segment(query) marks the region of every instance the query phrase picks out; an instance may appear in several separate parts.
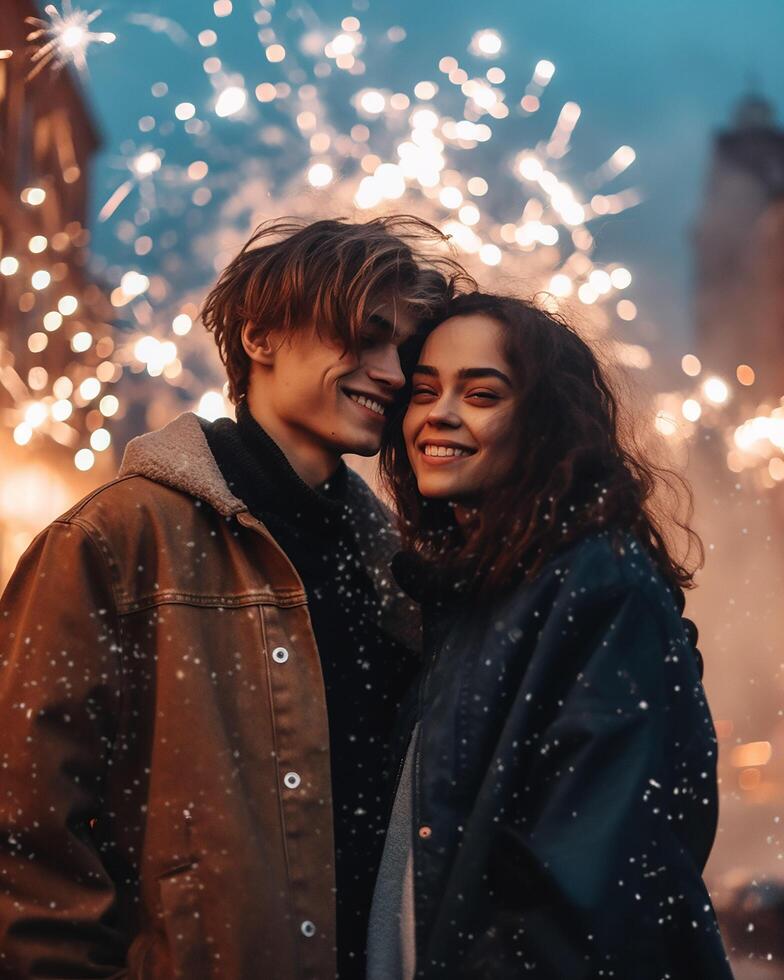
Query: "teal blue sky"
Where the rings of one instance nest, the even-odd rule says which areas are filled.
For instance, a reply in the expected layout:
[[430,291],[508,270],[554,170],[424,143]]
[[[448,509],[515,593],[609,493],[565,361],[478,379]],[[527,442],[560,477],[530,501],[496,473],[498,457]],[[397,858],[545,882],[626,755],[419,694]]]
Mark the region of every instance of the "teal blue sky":
[[[304,10],[326,28],[338,29],[341,18],[356,12],[369,39],[382,37],[387,28],[398,23],[408,32],[404,43],[377,47],[364,80],[367,84],[408,89],[420,78],[438,79],[437,61],[447,53],[463,58],[471,34],[481,28],[497,28],[506,45],[496,62],[507,72],[508,103],[516,103],[539,58],[551,59],[557,68],[538,115],[519,123],[503,148],[495,139],[493,152],[529,145],[548,134],[563,102],[577,100],[583,111],[564,169],[579,187],[579,176],[596,168],[622,143],[635,147],[638,159],[611,189],[634,185],[645,195],[640,206],[592,225],[600,259],[624,261],[635,275],[634,296],[641,310],[640,331],[648,324],[681,347],[690,334],[691,225],[699,208],[713,134],[728,123],[737,100],[753,85],[784,113],[784,3],[780,0],[756,0],[744,3],[721,0],[634,2],[620,0],[470,3],[461,0],[370,4],[367,10],[354,10],[350,1],[320,0]],[[122,145],[130,139],[143,146],[137,120],[148,113],[162,119],[179,100],[190,100],[201,109],[213,93],[200,64],[207,53],[193,40],[201,29],[219,30],[218,54],[227,70],[241,73],[249,90],[262,81],[284,77],[264,59],[251,15],[259,8],[256,0],[236,0],[231,17],[215,19],[211,0],[130,0],[106,5],[97,27],[118,33],[113,46],[91,48],[88,94],[106,142],[94,175],[94,212],[122,179]],[[112,222],[95,227],[95,249],[111,263],[128,262],[128,247],[117,240]],[[204,113],[228,157],[243,152],[236,124]],[[128,20],[134,14],[163,16],[180,25],[187,36],[173,39]],[[166,163],[192,160],[192,139],[176,128],[166,139]],[[275,25],[284,36],[288,2],[278,1]],[[170,86],[166,100],[153,99],[149,86],[163,80]],[[169,223],[186,220],[173,209]],[[210,222],[209,206],[198,220]]]

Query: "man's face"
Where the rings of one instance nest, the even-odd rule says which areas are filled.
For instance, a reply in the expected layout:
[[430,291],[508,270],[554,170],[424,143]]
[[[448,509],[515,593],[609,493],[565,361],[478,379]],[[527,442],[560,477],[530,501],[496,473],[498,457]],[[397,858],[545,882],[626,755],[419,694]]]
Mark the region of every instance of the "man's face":
[[252,413],[286,451],[315,453],[334,458],[350,453],[371,457],[379,450],[383,427],[395,393],[404,383],[397,349],[414,331],[416,324],[410,314],[398,308],[391,302],[381,302],[373,306],[361,334],[358,354],[344,353],[339,339],[316,335],[315,329],[302,329],[281,340],[273,331],[269,336],[275,350],[272,366],[263,369],[263,377],[253,378],[249,398]]

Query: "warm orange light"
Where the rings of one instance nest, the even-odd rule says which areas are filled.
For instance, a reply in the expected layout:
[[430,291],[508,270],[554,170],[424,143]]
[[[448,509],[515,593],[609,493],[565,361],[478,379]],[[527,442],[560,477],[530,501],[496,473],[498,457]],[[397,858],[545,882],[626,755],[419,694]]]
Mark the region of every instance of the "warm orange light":
[[285,48],[279,44],[271,44],[266,50],[266,55],[268,60],[273,63],[277,63],[283,61],[286,55]]
[[682,358],[681,365],[682,370],[688,377],[697,377],[701,371],[702,367],[700,360],[694,354],[687,354]]
[[772,747],[770,742],[764,741],[751,742],[735,746],[730,753],[730,764],[735,767],[740,768],[757,767],[766,765],[770,761],[772,754]]
[[739,775],[738,780],[740,788],[747,791],[755,789],[760,785],[762,776],[761,771],[757,768],[750,768],[742,771]]

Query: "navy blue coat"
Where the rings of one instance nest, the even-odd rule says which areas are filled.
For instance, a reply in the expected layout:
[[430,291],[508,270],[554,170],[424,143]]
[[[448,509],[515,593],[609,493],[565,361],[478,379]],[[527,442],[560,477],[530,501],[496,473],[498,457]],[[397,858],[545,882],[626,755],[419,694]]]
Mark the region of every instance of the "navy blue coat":
[[403,552],[392,564],[399,583],[423,604],[425,660],[416,706],[420,725],[414,772],[414,868],[418,978],[530,978],[562,980],[614,977],[620,980],[709,980],[732,977],[701,873],[713,843],[717,820],[716,741],[692,636],[681,618],[682,596],[672,594],[643,547],[630,535],[614,543],[606,532],[581,539],[551,560],[531,584],[521,585],[480,612],[460,583],[425,577],[416,558]]

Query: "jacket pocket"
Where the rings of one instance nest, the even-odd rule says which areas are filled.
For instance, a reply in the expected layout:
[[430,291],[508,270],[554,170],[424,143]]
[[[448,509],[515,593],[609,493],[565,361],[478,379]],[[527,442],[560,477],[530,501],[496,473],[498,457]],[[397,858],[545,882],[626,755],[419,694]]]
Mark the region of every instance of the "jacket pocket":
[[164,931],[169,949],[171,968],[171,977],[186,980],[208,980],[212,976],[211,957],[205,938],[201,912],[201,887],[198,875],[198,863],[190,862],[170,869],[158,877],[159,892]]

